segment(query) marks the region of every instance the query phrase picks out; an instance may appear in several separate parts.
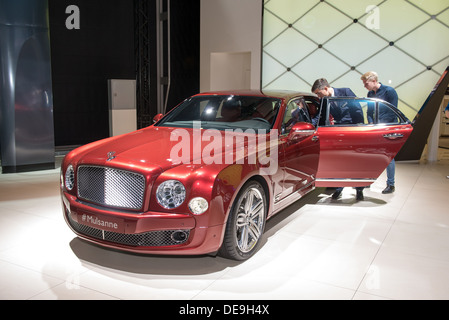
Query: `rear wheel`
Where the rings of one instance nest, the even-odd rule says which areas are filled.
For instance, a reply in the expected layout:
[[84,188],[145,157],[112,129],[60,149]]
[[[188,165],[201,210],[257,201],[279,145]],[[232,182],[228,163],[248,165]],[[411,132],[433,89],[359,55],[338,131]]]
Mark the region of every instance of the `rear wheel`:
[[268,207],[265,192],[261,184],[256,181],[250,181],[242,188],[234,202],[227,222],[225,234],[222,246],[220,249],[219,254],[224,257],[236,260],[246,260],[254,254],[258,247],[264,231]]

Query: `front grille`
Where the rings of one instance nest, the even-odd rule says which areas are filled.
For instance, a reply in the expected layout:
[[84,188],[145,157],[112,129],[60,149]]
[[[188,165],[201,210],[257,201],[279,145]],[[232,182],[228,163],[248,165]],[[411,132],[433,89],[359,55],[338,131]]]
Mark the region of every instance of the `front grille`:
[[171,230],[153,231],[137,234],[126,234],[109,231],[106,231],[81,224],[71,219],[70,214],[66,213],[69,222],[73,229],[79,233],[84,235],[114,243],[136,247],[143,246],[148,246],[153,247],[179,245],[185,243],[188,239],[190,234],[190,230],[182,230],[186,235],[185,239],[181,240],[173,237],[173,234],[181,230]]
[[77,179],[78,183],[78,198],[97,204],[130,209],[138,209],[142,207],[145,187],[145,179],[143,175],[127,171],[107,167],[89,166],[80,166],[78,169]]

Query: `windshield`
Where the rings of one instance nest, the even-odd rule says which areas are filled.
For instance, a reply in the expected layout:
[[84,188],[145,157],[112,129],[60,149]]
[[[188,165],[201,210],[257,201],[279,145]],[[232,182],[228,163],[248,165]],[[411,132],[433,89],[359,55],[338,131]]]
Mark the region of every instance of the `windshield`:
[[187,99],[159,122],[156,126],[171,127],[183,127],[192,128],[200,122],[201,128],[222,130],[229,129],[240,129],[245,130],[250,128],[255,130],[262,129],[268,130],[272,128],[280,105],[280,100],[274,98],[250,96],[222,95],[212,95],[208,96],[198,96]]

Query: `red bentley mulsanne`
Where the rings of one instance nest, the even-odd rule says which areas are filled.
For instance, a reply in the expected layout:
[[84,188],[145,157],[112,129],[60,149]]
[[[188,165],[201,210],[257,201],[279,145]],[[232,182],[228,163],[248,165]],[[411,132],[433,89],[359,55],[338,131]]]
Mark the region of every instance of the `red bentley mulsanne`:
[[[281,210],[317,187],[368,186],[375,181],[400,149],[412,131],[411,123],[398,109],[381,100],[362,98],[319,98],[312,94],[297,92],[235,91],[202,93],[188,98],[164,116],[158,114],[153,125],[130,133],[105,139],[77,148],[66,155],[61,166],[61,193],[64,217],[69,226],[79,237],[104,246],[128,251],[155,254],[194,255],[216,253],[231,259],[244,260],[252,256],[260,244],[266,221]],[[390,123],[379,123],[378,114],[387,112],[393,115]]]

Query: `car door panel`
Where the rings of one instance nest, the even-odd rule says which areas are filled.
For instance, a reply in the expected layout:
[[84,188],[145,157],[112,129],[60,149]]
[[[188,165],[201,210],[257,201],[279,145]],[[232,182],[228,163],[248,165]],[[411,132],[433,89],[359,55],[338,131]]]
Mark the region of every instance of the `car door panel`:
[[409,136],[412,130],[411,125],[401,125],[384,127],[372,126],[350,127],[324,127],[318,128],[317,133],[320,140],[320,157],[317,177],[316,186],[336,186],[340,187],[345,186],[367,186],[374,182],[387,166],[398,152]]
[[[374,182],[388,165],[401,148],[411,133],[413,129],[409,121],[401,115],[398,122],[389,124],[375,123],[371,124],[367,123],[331,125],[328,120],[326,124],[321,120],[321,125],[317,130],[317,135],[320,141],[320,156],[316,182],[316,186],[339,187],[359,187],[368,186]],[[322,117],[329,118],[329,113],[322,112]],[[385,107],[385,103],[382,103],[382,107]],[[358,102],[358,98],[353,101]]]

